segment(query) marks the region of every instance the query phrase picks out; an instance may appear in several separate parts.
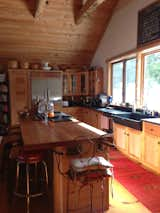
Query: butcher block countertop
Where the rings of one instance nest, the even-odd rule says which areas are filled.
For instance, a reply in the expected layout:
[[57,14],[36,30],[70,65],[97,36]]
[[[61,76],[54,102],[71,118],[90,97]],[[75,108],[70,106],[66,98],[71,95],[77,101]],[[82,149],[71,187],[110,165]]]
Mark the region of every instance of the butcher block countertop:
[[104,132],[84,123],[79,121],[75,119],[71,119],[70,121],[63,121],[59,122],[49,121],[47,124],[42,121],[36,121],[29,118],[20,121],[21,131],[24,144],[24,149],[51,149],[57,146],[62,146],[66,145],[73,143],[76,138],[83,136],[83,138],[88,138],[92,139],[100,137],[100,136],[105,134],[105,132]]

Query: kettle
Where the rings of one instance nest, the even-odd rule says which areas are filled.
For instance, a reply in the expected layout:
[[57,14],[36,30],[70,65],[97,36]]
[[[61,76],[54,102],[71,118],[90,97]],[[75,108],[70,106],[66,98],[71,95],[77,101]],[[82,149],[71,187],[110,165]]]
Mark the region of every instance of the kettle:
[[107,103],[108,100],[107,95],[104,93],[102,93],[98,95],[97,100],[98,98],[99,107],[106,107],[106,106],[108,102]]

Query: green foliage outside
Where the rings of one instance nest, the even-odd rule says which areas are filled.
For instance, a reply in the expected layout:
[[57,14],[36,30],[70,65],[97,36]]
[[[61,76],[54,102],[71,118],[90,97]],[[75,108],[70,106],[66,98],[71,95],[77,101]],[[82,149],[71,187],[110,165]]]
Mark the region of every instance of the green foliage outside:
[[146,56],[146,67],[145,78],[150,79],[151,81],[151,79],[159,84],[160,84],[160,53],[158,53],[160,52],[156,53]]

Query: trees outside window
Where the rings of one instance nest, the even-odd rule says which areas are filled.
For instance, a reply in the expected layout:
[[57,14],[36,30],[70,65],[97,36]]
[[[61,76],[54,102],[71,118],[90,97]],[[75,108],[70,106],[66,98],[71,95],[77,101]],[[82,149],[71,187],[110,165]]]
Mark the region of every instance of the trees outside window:
[[150,54],[144,55],[144,82],[143,101],[143,105],[147,107],[147,108],[151,110],[155,110],[159,111],[160,109],[160,100],[159,96],[160,90],[160,52],[156,52]]
[[122,95],[123,89],[123,62],[118,62],[120,63],[114,63],[112,66],[112,89],[113,103],[122,103],[123,99]]
[[136,80],[136,58],[132,58],[130,59],[126,59],[112,64],[112,89],[113,103],[120,104],[123,102],[124,103],[128,103],[132,106],[135,102],[135,98]]

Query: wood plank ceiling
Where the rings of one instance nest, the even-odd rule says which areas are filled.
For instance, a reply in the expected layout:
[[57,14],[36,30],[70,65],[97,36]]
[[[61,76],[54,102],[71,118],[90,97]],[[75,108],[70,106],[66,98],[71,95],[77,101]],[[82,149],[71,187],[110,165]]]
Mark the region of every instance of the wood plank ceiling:
[[[47,61],[53,64],[60,65],[79,66],[90,65],[90,63],[101,38],[113,12],[118,0],[100,0],[101,4],[97,4],[98,0],[88,0],[92,2],[92,8],[89,7],[90,11],[82,2],[82,0],[54,0],[42,1],[40,6],[40,0],[0,0],[0,58],[11,59],[26,60],[30,62],[42,62]],[[39,1],[38,8],[35,1]],[[77,22],[76,21],[76,17],[78,17]],[[83,7],[85,11],[82,11]]]

